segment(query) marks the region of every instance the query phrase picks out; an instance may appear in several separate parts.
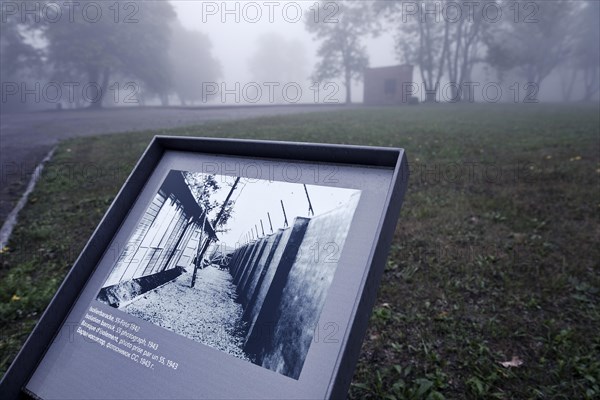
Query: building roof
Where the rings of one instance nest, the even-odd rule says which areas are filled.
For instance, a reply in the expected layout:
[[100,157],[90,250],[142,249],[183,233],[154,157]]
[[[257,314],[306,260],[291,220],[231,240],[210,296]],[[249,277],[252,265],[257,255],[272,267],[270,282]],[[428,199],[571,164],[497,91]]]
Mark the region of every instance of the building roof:
[[409,64],[402,64],[400,65],[389,66],[375,67],[369,67],[365,69],[367,70],[386,70],[403,69],[414,68],[414,66]]
[[[202,216],[204,211],[202,206],[198,204],[189,187],[185,179],[182,171],[170,171],[163,183],[160,189],[168,194],[173,193],[183,206],[188,216],[199,218]],[[203,229],[205,233],[209,234],[212,239],[217,239],[216,232],[210,221],[206,218]]]

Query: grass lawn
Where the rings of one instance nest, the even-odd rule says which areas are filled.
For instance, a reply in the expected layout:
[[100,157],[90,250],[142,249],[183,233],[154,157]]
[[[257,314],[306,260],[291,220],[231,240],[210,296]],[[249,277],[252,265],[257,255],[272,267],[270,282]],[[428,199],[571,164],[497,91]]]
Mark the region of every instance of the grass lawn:
[[[501,399],[565,399],[600,398],[600,123],[597,105],[447,105],[365,109],[210,124],[194,128],[136,133],[69,140],[61,144],[22,213],[8,248],[3,252],[0,269],[0,371],[4,372],[153,135],[165,134],[307,141],[405,147],[413,173],[350,394],[351,398],[430,399],[496,398]],[[516,356],[524,362],[519,368],[506,368],[499,364]]]

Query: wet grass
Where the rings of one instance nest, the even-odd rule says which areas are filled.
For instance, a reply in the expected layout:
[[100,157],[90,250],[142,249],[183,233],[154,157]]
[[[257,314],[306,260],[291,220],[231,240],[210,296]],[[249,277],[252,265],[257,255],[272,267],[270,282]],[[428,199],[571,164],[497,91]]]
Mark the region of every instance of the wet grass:
[[[381,287],[350,392],[350,398],[433,399],[495,398],[588,399],[600,397],[600,188],[599,119],[597,106],[521,105],[444,106],[367,109],[213,124],[194,128],[69,140],[62,143],[22,214],[8,248],[3,251],[0,272],[0,372],[6,369],[153,134],[167,134],[308,141],[406,147],[412,176]],[[524,362],[519,368],[505,368],[499,363],[515,356]]]

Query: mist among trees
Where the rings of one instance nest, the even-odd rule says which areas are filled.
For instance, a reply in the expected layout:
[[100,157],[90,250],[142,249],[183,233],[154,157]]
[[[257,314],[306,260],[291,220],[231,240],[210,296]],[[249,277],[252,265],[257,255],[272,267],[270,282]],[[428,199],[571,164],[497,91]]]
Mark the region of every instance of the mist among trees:
[[[400,1],[366,1],[348,0],[301,3],[305,10],[301,24],[305,34],[297,37],[275,30],[257,36],[252,55],[243,58],[235,56],[239,49],[212,46],[216,34],[200,23],[192,28],[183,24],[172,3],[167,1],[109,2],[81,0],[73,11],[63,8],[61,18],[55,18],[60,3],[45,1],[10,2],[1,0],[0,65],[3,110],[53,108],[96,108],[120,105],[170,105],[197,106],[206,104],[206,83],[232,85],[219,55],[246,67],[248,78],[259,84],[296,82],[306,88],[317,83],[333,82],[339,87],[340,101],[352,102],[353,90],[360,89],[364,69],[373,64],[370,60],[374,54],[389,54],[399,63],[415,65],[413,80],[420,88],[422,101],[482,101],[481,95],[472,97],[471,88],[491,82],[506,89],[521,90],[529,100],[536,101],[543,94],[555,101],[598,101],[600,74],[600,2],[564,0],[517,3],[504,0],[484,0],[470,6],[448,0]],[[376,46],[378,37],[393,35],[394,46]],[[284,102],[279,92],[274,102]]]
[[[61,94],[60,103],[77,107],[99,108],[107,104],[143,105],[154,99],[167,106],[174,97],[183,105],[202,99],[202,82],[216,80],[221,76],[221,66],[211,53],[211,41],[205,33],[184,28],[177,19],[175,11],[169,2],[158,1],[117,3],[81,0],[70,15],[63,15],[53,23],[48,17],[50,6],[59,3],[35,1],[25,2],[19,6],[37,11],[39,16],[29,12],[24,19],[21,9],[14,13],[3,5],[1,46],[2,56],[2,82],[27,82],[26,88],[34,87],[34,81],[52,82],[54,91],[46,96],[54,98],[58,90]],[[39,103],[38,99],[29,98],[27,102]],[[14,104],[18,106],[22,99],[15,99]]]

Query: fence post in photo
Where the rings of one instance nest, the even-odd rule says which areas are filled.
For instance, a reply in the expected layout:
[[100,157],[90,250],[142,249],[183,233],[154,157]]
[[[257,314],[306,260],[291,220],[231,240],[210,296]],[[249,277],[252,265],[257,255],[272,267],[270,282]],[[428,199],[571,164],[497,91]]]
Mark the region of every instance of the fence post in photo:
[[267,212],[268,220],[269,220],[270,228],[271,233],[274,233],[273,228],[272,222],[271,219],[270,214],[271,213]]
[[314,212],[310,198],[306,185],[307,184],[303,184],[304,189],[308,202],[308,216],[314,216]]
[[284,205],[283,200],[280,200],[282,209],[283,210],[284,222],[284,227],[288,228],[287,227],[289,226],[285,209]]

